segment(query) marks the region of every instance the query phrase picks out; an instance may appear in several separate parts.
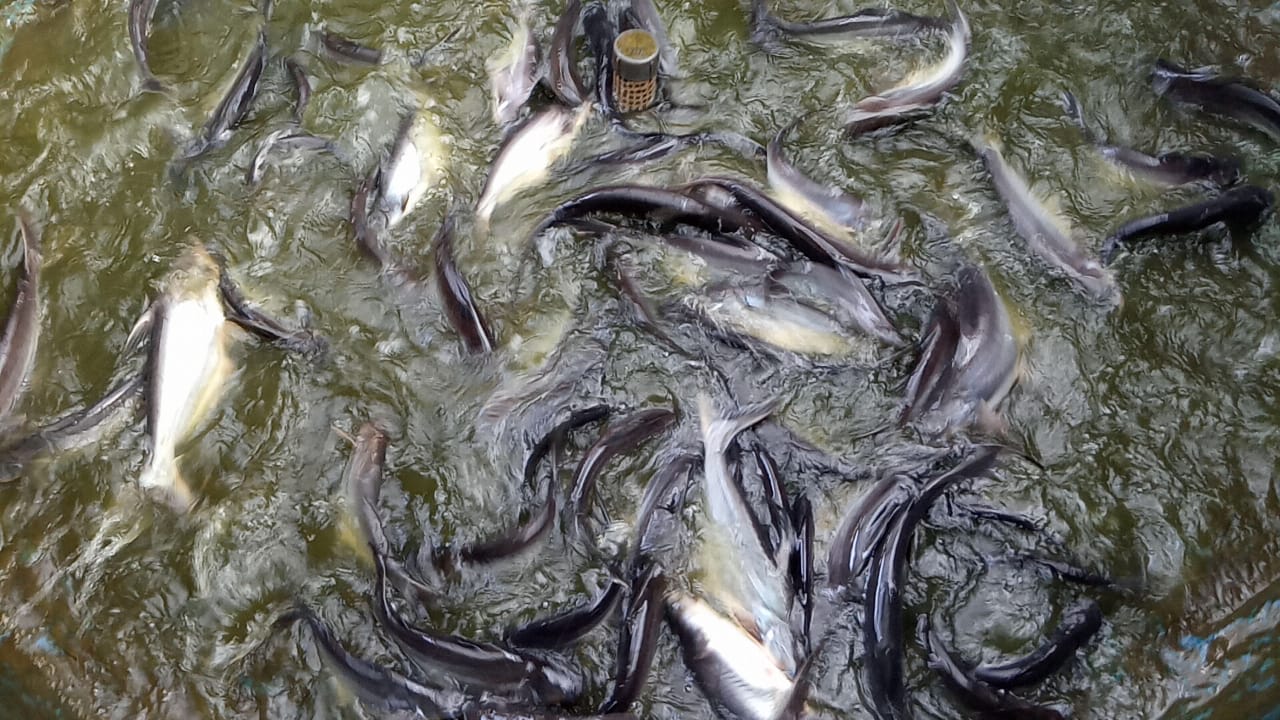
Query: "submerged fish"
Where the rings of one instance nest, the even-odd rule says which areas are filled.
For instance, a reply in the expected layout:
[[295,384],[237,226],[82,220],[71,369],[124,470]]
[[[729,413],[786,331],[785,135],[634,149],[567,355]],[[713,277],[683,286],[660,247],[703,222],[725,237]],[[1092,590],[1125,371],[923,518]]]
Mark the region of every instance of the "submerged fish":
[[1051,210],[1034,195],[1026,181],[1010,167],[1002,154],[997,140],[990,138],[974,142],[976,149],[991,176],[997,191],[1007,207],[1015,229],[1035,252],[1101,301],[1116,305],[1121,301],[1120,292],[1113,278],[1097,259],[1087,256],[1080,248],[1065,220]]
[[1241,170],[1239,162],[1231,158],[1221,158],[1208,155],[1192,155],[1180,153],[1163,153],[1157,156],[1152,156],[1130,148],[1106,144],[1089,129],[1078,102],[1071,92],[1063,92],[1063,101],[1067,115],[1081,130],[1086,139],[1093,144],[1105,159],[1135,176],[1154,183],[1171,187],[1197,182],[1206,182],[1221,186],[1233,185],[1241,180]]
[[349,39],[325,30],[321,35],[321,46],[330,56],[337,59],[359,64],[376,65],[381,64],[384,55],[381,50],[359,44]]
[[786,135],[809,116],[802,115],[780,130],[770,142],[767,148],[767,175],[770,186],[782,202],[801,215],[831,232],[848,235],[852,230],[862,227],[866,220],[866,211],[863,201],[837,188],[814,181],[798,169],[785,154],[784,144]]
[[469,284],[458,269],[454,258],[453,241],[454,217],[450,215],[444,219],[433,243],[437,284],[450,324],[462,338],[464,347],[472,355],[492,353],[496,346],[496,341],[487,321],[474,300]]
[[189,161],[225,145],[235,127],[244,120],[257,94],[258,85],[265,66],[267,46],[265,29],[259,32],[257,40],[233,81],[199,134],[184,150],[181,160]]
[[583,104],[589,96],[589,92],[585,86],[578,71],[575,40],[576,29],[581,18],[582,10],[582,0],[568,0],[555,26],[551,41],[551,59],[548,69],[548,78],[551,91],[565,106],[576,107]]
[[391,147],[379,166],[373,190],[376,207],[385,220],[384,227],[389,230],[403,220],[416,206],[426,191],[442,177],[447,161],[447,153],[438,128],[425,112],[416,111],[408,114],[402,119]]
[[968,21],[955,0],[947,0],[952,23],[948,39],[948,53],[943,60],[932,67],[912,74],[901,84],[885,92],[865,98],[854,105],[845,129],[851,134],[856,135],[905,120],[936,105],[946,93],[958,84],[964,73],[971,35]]
[[1157,94],[1164,95],[1182,104],[1194,105],[1206,112],[1239,120],[1266,134],[1273,140],[1280,141],[1280,101],[1248,79],[1220,76],[1206,69],[1188,70],[1161,58],[1156,63],[1151,75],[1153,86]]
[[1103,620],[1101,608],[1095,600],[1087,599],[1064,610],[1062,621],[1047,640],[1026,656],[996,664],[983,664],[973,669],[975,679],[997,688],[1006,689],[1039,683],[1060,669],[1100,630]]
[[515,121],[538,81],[540,52],[538,42],[530,27],[527,9],[521,16],[513,31],[509,47],[500,54],[491,59],[487,65],[491,81],[494,121],[501,126],[505,126]]
[[486,228],[495,209],[520,192],[545,180],[550,174],[552,166],[570,150],[574,139],[590,114],[590,105],[585,104],[575,109],[553,106],[530,118],[504,141],[491,167],[476,209],[478,223]]
[[17,284],[17,289],[0,340],[0,423],[9,417],[20,399],[33,366],[40,328],[40,275],[42,263],[39,230],[26,210],[20,209],[18,214],[17,231],[22,243],[22,271]]
[[819,309],[784,292],[775,292],[764,286],[743,287],[730,286],[703,290],[686,297],[685,303],[723,331],[755,339],[775,348],[803,355],[842,357],[855,353],[859,347],[840,324]]
[[218,263],[202,246],[192,246],[180,257],[163,283],[161,293],[135,328],[135,333],[149,328],[150,346],[147,364],[147,429],[150,442],[149,457],[139,481],[142,487],[160,491],[172,505],[184,510],[192,504],[191,490],[177,467],[178,448],[208,417],[220,400],[232,367],[227,351],[226,319],[219,290],[221,269]]
[[147,46],[154,14],[159,0],[130,0],[128,26],[132,51],[142,80],[142,90],[147,91],[158,92],[164,89],[163,85],[154,75],[150,69]]
[[753,40],[768,45],[779,32],[804,37],[838,36],[853,37],[891,37],[917,34],[944,27],[945,20],[939,18],[920,16],[885,8],[866,8],[849,15],[803,23],[789,22],[772,13],[766,0],[752,0]]
[[1109,264],[1123,246],[1127,246],[1137,240],[1166,235],[1175,235],[1195,232],[1219,223],[1223,223],[1234,228],[1251,228],[1261,222],[1271,210],[1274,203],[1273,192],[1254,185],[1245,185],[1228,191],[1216,197],[1179,208],[1128,221],[1115,230],[1108,238],[1102,250],[1102,262]]
[[1004,426],[995,410],[1016,381],[1020,352],[1007,309],[983,270],[967,265],[959,273],[954,293],[938,302],[933,318],[924,337],[922,354],[907,383],[907,401],[901,417],[902,422],[919,421],[932,433],[945,435],[974,423],[983,430],[996,431]]
[[312,93],[311,83],[303,67],[294,58],[286,58],[284,62],[294,86],[297,98],[293,113],[293,120],[295,124],[301,124]]
[[268,158],[274,149],[291,149],[326,152],[341,159],[337,147],[329,140],[306,132],[294,127],[276,130],[266,137],[253,157],[247,170],[245,180],[247,185],[255,185],[260,181]]

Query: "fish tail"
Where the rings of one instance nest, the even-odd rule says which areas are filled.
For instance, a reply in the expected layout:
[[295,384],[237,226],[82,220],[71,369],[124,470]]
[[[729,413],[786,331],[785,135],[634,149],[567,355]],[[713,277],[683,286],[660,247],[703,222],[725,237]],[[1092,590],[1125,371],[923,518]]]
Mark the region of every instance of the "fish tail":
[[948,13],[952,20],[953,24],[953,35],[961,36],[966,43],[971,38],[971,30],[967,18],[962,11],[957,0],[947,0],[947,5]]
[[706,454],[723,454],[737,435],[748,428],[762,421],[776,409],[777,402],[773,400],[751,405],[737,412],[724,417],[719,417],[709,396],[700,393],[698,401],[700,419]]

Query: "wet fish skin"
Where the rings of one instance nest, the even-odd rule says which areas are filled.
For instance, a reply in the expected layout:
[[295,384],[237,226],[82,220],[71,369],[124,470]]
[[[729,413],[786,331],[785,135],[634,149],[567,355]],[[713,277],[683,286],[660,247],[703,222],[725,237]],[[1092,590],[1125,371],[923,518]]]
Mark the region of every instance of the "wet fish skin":
[[158,0],[130,0],[128,26],[132,51],[137,64],[142,82],[142,91],[161,92],[165,89],[163,84],[155,77],[150,68],[147,47],[151,26]]
[[1103,264],[1110,264],[1123,246],[1129,246],[1135,241],[1165,235],[1175,235],[1195,232],[1221,222],[1233,228],[1251,228],[1263,221],[1271,212],[1274,202],[1274,193],[1255,185],[1244,185],[1227,191],[1216,197],[1157,214],[1128,221],[1115,230],[1106,240],[1102,253]]
[[575,109],[553,106],[529,118],[505,139],[490,169],[476,209],[477,221],[482,227],[487,228],[494,210],[522,190],[541,182],[549,176],[552,166],[569,151],[576,136],[585,122],[591,106],[584,104]]
[[963,266],[959,272],[954,292],[939,302],[925,340],[924,350],[907,384],[907,398],[900,422],[922,421],[932,434],[945,435],[973,424],[987,431],[999,430],[1002,424],[996,410],[1016,381],[1020,351],[1007,310],[984,271],[976,266]]
[[679,592],[671,592],[666,601],[668,622],[680,640],[686,665],[691,671],[719,716],[745,720],[789,720],[798,716],[792,712],[793,700],[798,688],[796,682],[781,668],[769,650],[737,623],[716,611],[704,601]]
[[659,48],[659,67],[661,74],[669,77],[677,75],[678,71],[675,47],[671,45],[666,25],[652,0],[631,0],[629,9],[641,28],[653,35]]
[[1031,703],[1012,694],[992,687],[974,678],[972,671],[953,655],[930,625],[928,615],[920,615],[916,632],[925,651],[928,666],[937,672],[964,703],[980,713],[986,718],[1009,720],[1064,720],[1064,716],[1052,708]]
[[510,48],[503,54],[488,63],[493,101],[493,117],[498,126],[507,126],[517,119],[522,108],[528,100],[539,79],[540,47],[531,29],[527,10],[520,18],[514,31]]
[[767,287],[743,287],[727,285],[702,290],[685,298],[685,304],[718,330],[736,341],[751,339],[775,349],[799,355],[842,358],[854,353],[855,345],[842,326],[825,312],[784,292],[776,292]]
[[265,67],[267,46],[266,35],[264,29],[259,31],[257,40],[229,88],[198,135],[182,153],[181,160],[188,162],[225,145],[231,135],[231,131],[243,121],[256,97],[260,78]]
[[700,395],[698,403],[704,450],[703,474],[704,478],[703,508],[707,521],[702,537],[702,552],[709,565],[704,587],[715,588],[711,594],[718,603],[727,606],[740,624],[753,626],[764,650],[785,674],[794,673],[799,665],[795,640],[789,623],[795,591],[787,581],[788,566],[778,567],[758,539],[764,534],[747,498],[729,470],[726,453],[738,434],[762,421],[775,410],[776,402],[751,405],[731,414],[719,414],[708,396]]
[[728,177],[713,176],[703,178],[692,185],[699,187],[710,185],[717,186],[729,192],[740,205],[758,217],[772,233],[785,240],[799,253],[814,262],[836,268],[843,267],[863,277],[875,277],[890,283],[898,283],[910,280],[910,273],[898,264],[870,256],[859,249],[818,230],[760,190],[749,183]]
[[575,31],[582,14],[582,0],[568,0],[554,28],[551,43],[551,60],[548,70],[550,88],[559,101],[570,108],[582,105],[589,95],[577,69],[577,59],[575,49]]
[[862,280],[844,268],[833,269],[824,265],[797,263],[776,269],[770,276],[770,281],[789,292],[800,294],[796,286],[803,284],[812,284],[823,297],[833,300],[838,307],[848,314],[839,318],[842,322],[851,321],[860,331],[882,343],[894,347],[905,347],[907,343],[880,304],[870,293]]
[[574,412],[564,421],[553,428],[536,443],[526,460],[523,473],[523,484],[534,491],[539,467],[550,456],[551,471],[545,490],[545,498],[540,508],[532,514],[526,522],[513,527],[496,537],[480,541],[462,547],[454,554],[463,563],[487,563],[506,558],[523,551],[545,536],[554,522],[560,490],[560,453],[570,431],[607,419],[612,410],[606,405],[596,405]]
[[624,587],[623,583],[611,580],[605,589],[588,602],[549,616],[540,618],[510,630],[506,633],[505,640],[518,647],[541,649],[559,649],[574,646],[610,615],[622,598]]
[[967,19],[955,0],[947,0],[952,25],[948,37],[948,53],[938,65],[917,80],[914,75],[902,84],[882,93],[865,98],[854,105],[846,125],[846,132],[856,136],[901,121],[911,119],[928,110],[940,102],[944,95],[958,84],[963,76],[968,56],[971,33]]
[[957,483],[985,474],[994,466],[999,450],[997,446],[979,446],[964,460],[948,471],[925,481],[914,501],[898,510],[880,550],[872,559],[863,601],[864,612],[862,625],[865,651],[864,669],[869,699],[868,708],[877,720],[898,720],[909,716],[905,708],[905,690],[903,682],[903,603],[902,592],[910,551],[910,544],[915,528],[945,491]]
[[309,79],[304,69],[294,58],[286,58],[284,62],[294,87],[297,98],[293,113],[293,121],[297,124],[301,124],[312,94],[312,87]]
[[373,65],[381,64],[383,57],[383,52],[378,49],[362,45],[330,31],[323,31],[321,35],[321,46],[333,57],[358,64]]
[[0,423],[10,417],[21,398],[33,366],[40,333],[41,302],[40,298],[41,270],[43,262],[41,251],[41,232],[28,212],[20,208],[18,212],[17,231],[22,243],[22,268],[13,302],[10,307],[0,340]]
[[775,460],[763,445],[757,443],[752,446],[751,451],[764,486],[764,495],[766,508],[769,514],[769,532],[762,537],[762,542],[768,555],[774,558],[776,566],[781,564],[780,560],[789,561],[793,548],[793,537],[797,528],[792,521],[793,508],[787,497],[780,471]]
[[1223,187],[1237,184],[1243,177],[1238,159],[1199,154],[1167,153],[1151,156],[1131,148],[1111,145],[1099,138],[1089,129],[1078,101],[1070,91],[1063,91],[1063,104],[1068,118],[1078,126],[1087,141],[1094,145],[1102,156],[1112,163],[1147,181],[1170,187],[1203,182]]
[[380,162],[372,192],[376,208],[382,221],[382,229],[392,229],[412,212],[427,190],[443,173],[447,157],[438,128],[426,114],[420,111],[410,111],[403,116],[388,152]]
[[275,130],[265,138],[246,169],[245,181],[248,186],[256,185],[261,179],[266,161],[273,150],[280,148],[290,148],[328,153],[340,160],[344,159],[332,141],[303,131],[293,127]]
[[188,510],[194,499],[177,466],[177,447],[203,422],[220,400],[225,382],[231,371],[231,361],[227,354],[226,319],[220,292],[221,267],[205,248],[196,244],[185,251],[165,280],[163,290],[150,309],[150,343],[146,375],[147,433],[150,441],[149,456],[139,482],[142,487],[159,491],[169,503],[180,510]]
[[835,187],[822,184],[810,178],[797,168],[786,153],[784,144],[787,135],[798,125],[810,116],[806,113],[780,129],[767,146],[767,176],[770,187],[781,196],[782,201],[802,216],[806,216],[829,231],[844,233],[865,226],[866,210],[863,201]]
[[668,223],[680,222],[689,224],[714,232],[733,232],[741,228],[736,222],[740,214],[726,212],[695,199],[684,193],[659,187],[642,185],[608,185],[594,188],[561,204],[541,221],[533,233],[535,237],[552,227],[590,215],[608,213],[644,217],[657,217]]
[[453,236],[455,221],[452,214],[444,219],[433,243],[437,285],[451,326],[462,338],[465,349],[472,355],[480,355],[492,353],[497,345],[488,323],[475,302],[468,283],[457,267],[454,259]]
[[424,686],[395,672],[351,654],[341,646],[328,628],[310,609],[300,603],[282,615],[272,624],[277,630],[301,621],[309,628],[326,663],[352,688],[363,703],[386,712],[420,713],[432,717],[456,717],[472,707],[471,701],[455,690],[440,690]]
[[[227,273],[220,271],[219,284],[219,294],[222,301],[227,320],[264,340],[275,343],[291,351],[314,357],[322,356],[329,348],[326,340],[307,328],[297,329],[288,328],[279,321],[252,306],[245,297],[240,289]],[[221,268],[222,262],[220,258],[215,258]]]
[[632,413],[612,424],[584,455],[574,474],[568,505],[576,519],[580,522],[589,513],[596,481],[599,475],[614,457],[630,451],[670,428],[679,417],[674,410],[667,408],[647,408]]
[[1114,305],[1120,303],[1120,293],[1114,279],[1098,260],[1085,254],[1071,235],[1033,195],[1025,180],[1009,166],[998,146],[998,141],[984,139],[975,141],[975,146],[992,179],[998,193],[1007,207],[1015,229],[1034,252],[1100,301]]
[[664,158],[689,147],[719,146],[737,153],[747,160],[766,158],[766,148],[748,137],[732,131],[701,131],[682,134],[673,134],[662,132],[639,132],[631,130],[620,119],[612,125],[616,133],[637,140],[633,145],[619,150],[606,152],[584,161],[583,165],[604,165],[621,164],[630,165],[649,162]]
[[593,61],[594,73],[595,101],[606,117],[615,117],[619,115],[619,111],[614,102],[612,61],[613,45],[617,35],[617,28],[610,19],[603,3],[598,0],[589,0],[582,14],[582,26]]
[[1280,141],[1280,101],[1260,88],[1252,81],[1242,78],[1221,76],[1206,70],[1189,70],[1163,59],[1157,59],[1151,75],[1151,81],[1157,94],[1168,97],[1180,103],[1193,105],[1208,113],[1228,117],[1245,123],[1262,132],[1275,141]]
[[810,655],[811,647],[811,626],[814,604],[815,569],[814,564],[814,539],[815,531],[812,505],[806,496],[801,495],[793,504],[790,519],[794,532],[789,569],[790,579],[802,611],[801,618],[796,634],[802,639],[806,656]]
[[1073,605],[1064,611],[1062,621],[1047,640],[1028,655],[998,664],[982,664],[972,670],[974,678],[993,687],[1007,689],[1039,683],[1057,671],[1077,653],[1100,630],[1103,619],[1101,609],[1097,602],[1090,598]]
[[879,551],[895,520],[914,499],[914,483],[898,474],[891,474],[882,479],[861,501],[849,508],[839,526],[829,549],[827,569],[829,585],[833,588],[856,591],[854,583],[870,565],[872,560]]
[[651,563],[635,571],[623,609],[616,660],[613,689],[599,709],[599,713],[613,713],[626,711],[636,700],[647,682],[661,629],[667,585],[666,577]]
[[471,693],[492,694],[514,704],[553,705],[573,702],[582,692],[582,676],[562,661],[549,656],[545,660],[522,654],[495,643],[473,641],[458,637],[444,635],[409,625],[391,605],[386,579],[387,571],[383,557],[375,555],[376,577],[371,602],[375,619],[402,650],[424,671],[444,674]]

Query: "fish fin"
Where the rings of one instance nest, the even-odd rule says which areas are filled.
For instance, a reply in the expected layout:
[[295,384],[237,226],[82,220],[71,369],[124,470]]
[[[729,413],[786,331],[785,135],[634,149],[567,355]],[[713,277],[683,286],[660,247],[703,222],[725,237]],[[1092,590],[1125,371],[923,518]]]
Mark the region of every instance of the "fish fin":
[[149,339],[155,319],[155,305],[153,304],[146,309],[135,323],[129,334],[123,349],[123,354],[128,355],[139,351],[145,342]]
[[148,74],[143,79],[138,92],[142,93],[169,94],[169,88],[153,75]]
[[41,235],[35,224],[31,214],[26,208],[20,207],[18,213],[18,231],[21,236],[23,245],[23,261],[25,273],[29,276],[38,271],[42,261],[41,250]]
[[700,420],[706,453],[723,453],[736,436],[748,428],[760,422],[774,412],[778,404],[777,400],[771,400],[748,406],[737,412],[723,417],[718,417],[713,402],[704,392],[698,398]]

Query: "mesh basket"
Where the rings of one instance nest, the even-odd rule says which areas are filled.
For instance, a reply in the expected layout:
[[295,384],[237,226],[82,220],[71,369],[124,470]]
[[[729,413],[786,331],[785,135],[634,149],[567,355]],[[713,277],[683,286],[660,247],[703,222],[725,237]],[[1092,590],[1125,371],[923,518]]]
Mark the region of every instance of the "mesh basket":
[[620,34],[614,42],[614,71],[613,94],[616,105],[622,112],[633,112],[646,109],[652,105],[656,96],[658,69],[658,47],[656,39],[650,33],[637,29],[631,29]]

